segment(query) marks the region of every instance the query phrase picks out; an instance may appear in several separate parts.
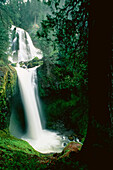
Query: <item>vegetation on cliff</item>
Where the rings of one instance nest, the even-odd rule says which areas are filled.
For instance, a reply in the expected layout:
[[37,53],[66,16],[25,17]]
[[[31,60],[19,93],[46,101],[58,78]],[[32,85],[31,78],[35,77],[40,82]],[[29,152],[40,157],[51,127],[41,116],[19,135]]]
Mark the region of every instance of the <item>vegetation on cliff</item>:
[[16,71],[12,66],[4,64],[1,60],[0,62],[0,129],[8,128],[10,119],[10,105],[11,99],[15,91],[16,87],[16,82],[17,78]]
[[80,1],[76,2],[72,1],[66,1],[60,0],[62,1],[54,1],[56,2],[49,1],[46,3],[50,6],[52,13],[47,15],[47,19],[43,21],[41,27],[37,33],[39,39],[42,43],[42,49],[44,54],[43,61],[43,65],[38,69],[39,85],[39,93],[43,103],[44,112],[45,112],[47,119],[54,122],[59,119],[63,121],[65,125],[69,128],[73,128],[77,133],[82,135],[85,137],[87,131],[88,115],[88,97],[87,99],[88,93],[88,9],[89,1]]

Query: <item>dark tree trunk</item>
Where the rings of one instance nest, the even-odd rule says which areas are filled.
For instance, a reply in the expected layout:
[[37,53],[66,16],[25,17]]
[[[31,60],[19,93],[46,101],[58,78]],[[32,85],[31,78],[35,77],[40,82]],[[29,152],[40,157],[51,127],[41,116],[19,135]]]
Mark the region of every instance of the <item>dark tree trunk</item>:
[[111,149],[113,149],[113,144],[110,138],[109,132],[110,132],[111,125],[109,105],[110,101],[110,81],[111,83],[110,74],[110,65],[112,54],[112,50],[111,45],[112,39],[112,12],[111,7],[112,7],[111,3],[106,1],[102,1],[102,4],[98,4],[101,2],[95,0],[91,0],[90,8],[89,31],[89,57],[88,61],[89,75],[89,121],[88,130],[85,142],[83,147],[81,153],[83,157],[87,162],[90,170],[104,169],[109,170],[111,155]]

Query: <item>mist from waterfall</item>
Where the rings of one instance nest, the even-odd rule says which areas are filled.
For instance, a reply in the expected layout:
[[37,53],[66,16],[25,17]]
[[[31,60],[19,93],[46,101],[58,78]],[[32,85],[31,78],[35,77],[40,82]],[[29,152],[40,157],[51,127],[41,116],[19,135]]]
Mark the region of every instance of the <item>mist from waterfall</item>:
[[[17,112],[13,109],[12,108],[12,113],[10,121],[10,125],[9,127],[11,134],[28,142],[33,148],[42,153],[60,152],[62,151],[64,147],[64,143],[67,143],[68,141],[65,136],[58,135],[58,133],[50,131],[43,129],[43,126],[42,126],[44,119],[41,120],[41,109],[40,100],[38,95],[37,76],[37,67],[31,68],[29,69],[25,68],[25,69],[18,66],[20,65],[18,64],[17,63],[18,67],[17,67],[16,67],[18,78],[18,84],[20,93],[20,97],[22,102],[23,108],[23,113],[21,113],[21,119],[26,119],[24,120],[26,129],[22,131],[21,124],[16,123],[19,116],[16,116]],[[18,63],[21,61],[28,61],[34,57],[34,53],[36,57],[36,53],[37,57],[41,58],[42,54],[40,50],[38,48],[38,52],[39,50],[41,54],[37,53],[37,50],[34,46],[30,37],[29,34],[22,29],[18,28],[16,28],[16,33],[20,34],[18,35],[20,36],[15,37],[12,42],[13,54],[13,59],[12,57],[13,62],[16,61]],[[18,45],[18,50],[14,48],[16,48],[17,46],[17,42],[19,43]],[[19,105],[18,107],[20,111],[21,109],[21,105]],[[17,56],[15,58],[15,56],[16,51],[17,52]],[[27,43],[24,42],[27,40]]]

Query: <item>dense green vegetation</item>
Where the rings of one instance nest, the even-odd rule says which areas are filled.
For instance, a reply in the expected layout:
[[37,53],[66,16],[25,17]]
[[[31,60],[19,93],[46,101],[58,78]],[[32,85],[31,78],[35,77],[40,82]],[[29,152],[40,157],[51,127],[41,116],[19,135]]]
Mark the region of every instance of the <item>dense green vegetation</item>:
[[5,63],[3,63],[0,59],[0,129],[8,128],[9,126],[10,114],[11,116],[10,109],[11,99],[14,93],[15,93],[16,85],[16,78],[17,78],[15,69],[13,67],[5,65]]
[[[36,57],[30,61],[22,63],[23,65],[24,63],[26,67],[29,68],[30,68],[44,64],[42,63],[44,62],[40,60]],[[21,63],[20,62],[20,64],[21,64]]]
[[87,72],[88,52],[88,1],[80,1],[76,2],[72,1],[57,1],[53,2],[48,0],[47,4],[50,6],[52,13],[47,15],[47,20],[44,20],[37,34],[39,38],[39,41],[42,41],[41,48],[43,50],[44,56],[43,61],[44,63],[42,67],[38,69],[39,83],[39,92],[44,102],[45,113],[46,113],[49,120],[55,121],[59,119],[63,120],[63,121],[68,128],[72,128],[76,130],[81,135],[85,136],[87,131],[87,125],[88,117],[87,119],[88,107],[87,91],[88,89],[88,76]]
[[[43,64],[43,61],[38,59],[36,56],[35,58],[29,61],[23,62],[24,61],[20,62],[19,61],[20,67],[27,68],[32,68],[33,67],[41,65],[40,66]],[[18,63],[11,63],[12,66],[16,67],[16,64]]]
[[[39,26],[41,21],[41,20],[45,18],[45,12],[42,11],[45,11],[45,6],[42,2],[35,0],[31,1],[29,0],[26,2],[25,2],[22,0],[12,0],[8,2],[6,6],[9,11],[9,17],[11,18],[12,22],[14,25],[24,29],[27,31],[34,25],[37,24],[37,26]],[[46,9],[47,11],[47,6]]]
[[[111,127],[112,117],[111,98],[112,94],[112,85],[110,84],[112,79],[110,71],[112,71],[111,57],[111,41],[110,37],[111,23],[113,23],[108,20],[112,19],[110,11],[106,13],[106,9],[110,9],[110,3],[103,3],[102,6],[94,0],[49,0],[47,1],[33,0],[25,2],[22,0],[0,0],[0,84],[0,150],[0,169],[21,169],[19,168],[28,169],[88,169],[86,165],[81,164],[82,161],[90,165],[89,170],[92,169],[102,169],[101,166],[108,168],[110,162],[106,157],[111,157],[113,146],[113,131]],[[28,62],[21,63],[21,66],[30,68],[40,64],[42,66],[37,70],[38,78],[38,84],[40,97],[44,114],[46,117],[46,127],[56,129],[67,130],[71,129],[74,131],[74,135],[78,136],[83,143],[87,133],[87,137],[80,153],[79,151],[81,147],[77,150],[70,150],[67,145],[61,154],[57,154],[43,155],[37,152],[26,142],[15,138],[9,134],[8,129],[10,114],[10,101],[15,91],[16,83],[16,73],[13,67],[17,64],[8,65],[8,56],[11,55],[10,40],[10,29],[12,24],[22,28],[29,32],[36,47],[43,51],[43,59],[40,61],[36,58]],[[89,69],[88,66],[88,43],[89,45]],[[88,80],[89,82],[89,89],[90,95],[88,96]],[[88,97],[90,98],[90,103],[88,103]],[[89,70],[89,81],[88,78],[88,68]],[[89,118],[89,127],[88,124],[88,116]],[[70,139],[74,140],[70,135]]]
[[22,169],[29,168],[33,168],[37,167],[38,169],[39,165],[41,168],[40,161],[41,159],[42,161],[41,154],[36,151],[26,142],[16,138],[10,135],[8,131],[6,130],[2,131],[0,131],[0,161],[0,168],[2,169],[6,169],[6,168],[10,169],[17,168],[24,168]]
[[9,32],[11,24],[11,21],[8,15],[7,16],[7,12],[8,12],[6,7],[4,6],[3,1],[0,1],[0,60],[4,60],[6,63],[8,59],[8,56],[9,50],[8,50],[10,42],[9,44]]

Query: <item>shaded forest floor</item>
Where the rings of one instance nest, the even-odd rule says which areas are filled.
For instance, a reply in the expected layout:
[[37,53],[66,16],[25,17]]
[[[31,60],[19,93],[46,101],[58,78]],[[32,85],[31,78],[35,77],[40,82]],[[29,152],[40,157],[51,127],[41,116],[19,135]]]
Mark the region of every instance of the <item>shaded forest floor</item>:
[[72,142],[66,146],[62,152],[63,153],[46,154],[42,154],[36,151],[26,142],[20,139],[14,138],[16,137],[11,136],[7,130],[0,130],[0,169],[33,169],[49,169],[72,169],[83,170],[87,169],[87,166],[85,165],[81,165],[79,161],[75,161],[75,159],[81,148],[81,145],[77,143],[73,142]]

